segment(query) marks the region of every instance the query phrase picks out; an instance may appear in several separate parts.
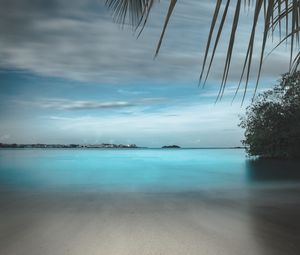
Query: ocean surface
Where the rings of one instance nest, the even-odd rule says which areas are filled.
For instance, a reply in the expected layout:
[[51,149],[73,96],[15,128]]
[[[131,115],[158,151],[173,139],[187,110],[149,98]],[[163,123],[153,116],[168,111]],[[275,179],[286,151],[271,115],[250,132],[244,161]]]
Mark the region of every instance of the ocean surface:
[[169,192],[193,191],[220,188],[245,188],[262,185],[298,184],[300,177],[300,162],[292,161],[266,160],[256,160],[248,158],[243,149],[0,149],[0,188],[23,189],[83,191],[88,190],[112,191]]
[[239,149],[53,149],[0,149],[0,254],[11,255],[67,255],[97,254],[102,255],[139,255],[150,254],[179,255],[185,254],[194,255],[204,254],[209,255],[300,255],[300,186],[299,177],[300,163],[295,161],[259,160],[248,159],[244,150]]

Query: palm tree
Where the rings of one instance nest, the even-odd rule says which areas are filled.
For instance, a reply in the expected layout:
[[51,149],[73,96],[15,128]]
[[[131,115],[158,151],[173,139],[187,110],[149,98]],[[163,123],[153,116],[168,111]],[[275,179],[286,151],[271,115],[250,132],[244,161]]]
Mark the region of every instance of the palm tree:
[[[241,11],[243,7],[247,7],[254,6],[253,16],[251,21],[252,27],[249,37],[248,45],[238,86],[234,98],[241,87],[242,80],[245,80],[245,84],[243,96],[243,102],[247,91],[253,56],[254,43],[259,22],[263,22],[263,37],[260,49],[260,57],[255,89],[253,97],[255,96],[265,55],[266,44],[271,34],[272,38],[275,31],[279,33],[279,40],[273,49],[275,49],[284,42],[289,41],[290,53],[290,57],[289,72],[294,73],[297,69],[300,62],[299,40],[300,20],[300,0],[237,0],[233,1],[229,0],[216,0],[216,2],[209,32],[200,76],[199,83],[204,85],[209,76],[221,34],[224,29],[224,25],[228,19],[228,9],[234,4],[234,10],[224,66],[221,84],[217,100],[222,98],[228,77],[236,37],[236,33],[241,17]],[[158,1],[154,0],[106,0],[106,5],[112,10],[115,21],[124,24],[126,20],[137,29],[140,29],[139,34],[141,33],[148,19],[153,6]],[[169,0],[169,7],[165,19],[161,35],[159,39],[155,55],[159,53],[160,48],[164,35],[177,0]],[[294,53],[295,47],[298,52]]]

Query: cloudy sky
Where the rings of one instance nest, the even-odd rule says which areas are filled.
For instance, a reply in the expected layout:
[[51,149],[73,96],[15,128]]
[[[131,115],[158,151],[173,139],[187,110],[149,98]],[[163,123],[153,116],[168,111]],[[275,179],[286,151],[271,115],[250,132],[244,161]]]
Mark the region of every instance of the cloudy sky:
[[[231,105],[231,101],[239,76],[249,31],[250,10],[243,20],[238,32],[237,44],[229,80],[222,102],[214,104],[219,86],[226,45],[219,47],[213,72],[205,88],[198,88],[198,79],[210,22],[215,1],[199,0],[179,0],[169,26],[158,57],[153,59],[156,46],[162,27],[168,1],[157,2],[144,31],[138,40],[131,27],[113,23],[110,11],[105,7],[104,0],[75,0],[71,1],[57,0],[0,0],[0,142],[35,143],[133,143],[143,146],[161,146],[165,144],[177,144],[188,147],[207,146],[231,146],[240,145],[243,132],[237,125],[251,94],[253,82],[250,81],[249,98],[241,108],[241,96]],[[279,49],[265,61],[260,89],[270,87],[287,69],[288,58],[285,49]],[[227,29],[221,39],[226,42]]]

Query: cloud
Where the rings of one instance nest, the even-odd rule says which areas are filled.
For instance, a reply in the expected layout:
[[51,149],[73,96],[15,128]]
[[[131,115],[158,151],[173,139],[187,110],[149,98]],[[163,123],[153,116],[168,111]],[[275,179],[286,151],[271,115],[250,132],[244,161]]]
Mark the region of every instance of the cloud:
[[4,135],[0,135],[0,142],[3,142],[9,140],[11,136],[8,134],[2,134]]
[[136,106],[140,106],[144,107],[164,103],[171,101],[170,99],[162,97],[151,97],[147,98],[136,100],[131,101],[133,102],[116,100],[117,101],[105,101],[83,100],[73,100],[61,98],[50,98],[38,99],[29,101],[19,100],[18,101],[14,100],[14,104],[26,106],[32,106],[34,107],[61,110],[84,110],[105,109],[126,108]]
[[[243,110],[239,105],[234,107],[225,103],[221,103],[217,105],[206,104],[200,105],[195,104],[187,106],[175,107],[172,109],[168,109],[158,113],[139,113],[135,115],[122,115],[94,116],[62,117],[53,115],[44,117],[44,121],[48,121],[48,125],[56,130],[54,135],[65,134],[73,134],[73,137],[80,137],[92,141],[96,138],[104,142],[113,139],[119,142],[131,142],[147,146],[161,146],[162,144],[175,143],[185,146],[193,146],[197,145],[206,146],[230,146],[239,145],[242,137],[242,130],[236,125],[239,121],[238,116]],[[226,136],[224,136],[224,130],[226,130]]]
[[122,108],[124,108],[134,106],[134,104],[124,101],[103,102],[93,101],[74,100],[60,99],[43,99],[45,100],[29,101],[20,101],[19,103],[25,104],[28,105],[32,105],[36,107],[63,110],[82,110],[101,109]]
[[[167,101],[151,100],[147,102],[141,99],[137,100],[119,101],[73,100],[56,98],[52,99],[47,98],[31,101],[23,101],[18,104],[11,103],[17,107],[16,113],[22,115],[4,117],[0,129],[0,134],[11,134],[6,142],[31,143],[81,143],[85,141],[92,143],[96,141],[106,142],[113,140],[117,143],[135,143],[142,146],[161,146],[165,144],[178,144],[184,146],[232,146],[239,145],[242,138],[242,129],[236,125],[239,123],[238,115],[244,112],[239,103],[231,105],[225,100],[215,105],[209,100],[187,102]],[[24,117],[23,110],[28,113]]]
[[[110,14],[104,5],[104,1],[92,0],[75,0],[71,2],[62,0],[22,0],[0,0],[1,7],[0,14],[0,68],[8,68],[25,70],[36,74],[54,77],[60,77],[72,80],[85,81],[91,81],[101,83],[119,83],[150,80],[154,82],[191,81],[197,83],[201,63],[202,55],[206,42],[211,16],[215,1],[207,1],[191,0],[187,2],[178,2],[165,37],[159,56],[153,60],[156,45],[161,32],[168,1],[162,1],[156,4],[146,27],[141,37],[137,41],[131,29],[125,26],[123,31],[119,25],[113,23]],[[240,31],[236,46],[238,50],[235,54],[229,79],[238,79],[244,56],[241,49],[245,49],[249,35],[245,31],[249,30],[247,25],[242,25]],[[214,72],[210,78],[214,80],[219,80],[222,74],[225,48],[223,44],[219,49],[216,56]],[[286,59],[275,55],[276,65],[268,64],[265,70],[266,75],[277,75],[287,63]],[[255,50],[253,62],[257,62],[259,52]],[[227,26],[224,33],[226,35],[229,28]],[[222,41],[226,41],[226,37],[222,37]],[[271,58],[269,63],[274,63]]]
[[[111,18],[103,3],[95,0],[78,0],[69,4],[62,0],[50,1],[46,6],[44,1],[34,1],[26,0],[21,2],[14,0],[10,1],[1,0],[0,27],[1,38],[0,43],[0,53],[1,59],[0,64],[1,68],[14,68],[23,69],[31,72],[48,76],[61,77],[74,80],[106,82],[113,83],[125,81],[142,80],[150,78],[165,79],[182,66],[175,63],[178,57],[174,56],[169,59],[161,55],[162,62],[169,62],[165,69],[159,61],[153,61],[154,46],[160,33],[161,24],[159,20],[150,27],[141,39],[137,41],[127,27],[123,32],[118,25],[113,23]],[[190,62],[190,55],[182,56],[182,62]],[[164,15],[156,12],[156,17],[162,21]]]

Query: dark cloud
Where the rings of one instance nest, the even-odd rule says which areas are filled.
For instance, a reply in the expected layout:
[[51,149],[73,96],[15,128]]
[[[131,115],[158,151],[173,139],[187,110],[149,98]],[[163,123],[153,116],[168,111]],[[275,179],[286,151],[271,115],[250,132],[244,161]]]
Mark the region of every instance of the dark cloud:
[[[119,25],[113,23],[109,12],[105,6],[104,1],[94,0],[76,0],[72,1],[56,0],[0,0],[0,68],[10,68],[24,70],[38,74],[82,81],[94,81],[104,83],[118,83],[136,81],[193,81],[197,83],[201,62],[201,58],[215,1],[206,1],[192,0],[181,2],[177,5],[159,55],[157,59],[153,59],[156,44],[160,34],[168,1],[157,2],[143,35],[137,41],[130,28],[126,27],[122,30]],[[221,76],[224,57],[224,50],[221,46],[216,57],[215,68],[211,78],[217,81]],[[244,55],[235,54],[230,79],[238,79]],[[276,66],[268,65],[266,69],[267,75],[275,75],[288,62],[283,58],[275,58],[279,62]],[[249,26],[245,25],[241,30],[238,48],[245,47],[248,36],[247,30]]]
[[[61,77],[69,79],[119,83],[124,81],[141,80],[173,80],[177,79],[184,80],[187,75],[196,79],[200,62],[200,55],[196,55],[196,40],[192,39],[193,35],[188,30],[189,23],[196,21],[196,25],[200,25],[202,19],[206,16],[204,10],[200,10],[201,14],[189,10],[190,16],[178,13],[177,18],[171,21],[172,27],[162,48],[162,52],[157,59],[153,60],[154,51],[161,29],[167,3],[161,3],[155,8],[149,23],[140,39],[136,40],[129,27],[125,27],[124,31],[118,25],[113,23],[109,12],[104,5],[104,1],[88,0],[65,1],[61,0],[51,1],[26,0],[22,1],[12,0],[1,0],[0,24],[0,68],[17,68],[43,75]],[[185,33],[185,42],[181,42],[175,39],[178,35]],[[187,26],[178,25],[183,20],[187,20]],[[183,3],[181,7],[184,10],[191,8]],[[186,52],[182,51],[182,47],[188,48]],[[168,45],[169,50],[164,46]]]

